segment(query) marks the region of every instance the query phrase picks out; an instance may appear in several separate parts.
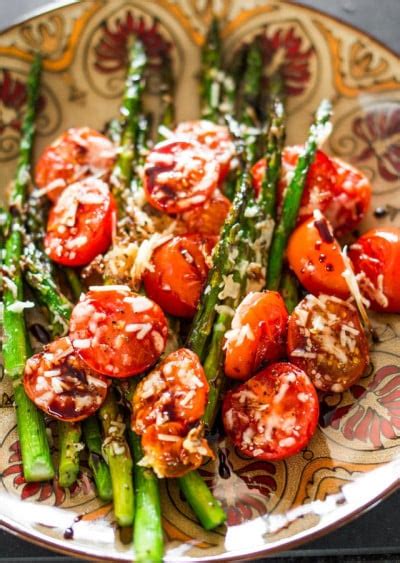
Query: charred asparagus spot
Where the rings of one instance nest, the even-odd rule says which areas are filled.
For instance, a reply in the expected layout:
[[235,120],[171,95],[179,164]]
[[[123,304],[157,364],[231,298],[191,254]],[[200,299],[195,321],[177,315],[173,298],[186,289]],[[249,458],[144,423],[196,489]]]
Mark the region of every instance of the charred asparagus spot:
[[17,411],[17,425],[20,442],[24,475],[26,481],[40,481],[50,479],[54,476],[54,472],[43,417],[26,395],[22,382],[25,363],[31,352],[24,316],[24,308],[18,305],[24,301],[23,283],[21,265],[23,250],[24,223],[23,209],[26,204],[31,165],[31,157],[35,128],[36,106],[39,92],[41,72],[41,57],[36,55],[32,64],[27,83],[27,106],[22,125],[22,133],[16,174],[10,198],[10,211],[12,216],[9,233],[5,243],[4,269],[8,274],[2,280],[4,285],[3,298],[4,305],[3,326],[4,339],[3,356],[5,372],[14,382],[15,388],[14,395]]

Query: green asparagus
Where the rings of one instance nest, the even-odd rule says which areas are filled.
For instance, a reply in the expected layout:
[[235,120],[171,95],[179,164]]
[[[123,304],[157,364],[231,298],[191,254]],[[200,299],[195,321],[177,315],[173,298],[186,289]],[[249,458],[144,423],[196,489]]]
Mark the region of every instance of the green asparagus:
[[109,467],[111,476],[115,518],[118,525],[122,527],[132,525],[134,520],[134,512],[133,463],[128,444],[125,437],[125,426],[122,415],[118,407],[114,392],[110,390],[106,399],[99,412],[105,438],[102,446],[102,450]]
[[20,305],[24,298],[21,264],[23,249],[23,232],[24,226],[23,209],[26,202],[30,172],[31,155],[35,128],[35,112],[40,83],[41,67],[41,56],[35,56],[28,78],[27,108],[23,121],[19,156],[16,175],[10,199],[10,210],[12,217],[11,230],[5,245],[4,271],[8,274],[3,277],[4,290],[3,295],[4,308],[3,321],[4,344],[3,349],[3,356],[5,372],[13,381],[15,386],[14,397],[17,409],[17,423],[21,449],[24,476],[27,481],[39,481],[53,478],[54,472],[43,417],[26,396],[22,383],[25,364],[31,352],[27,335],[23,309]]
[[309,135],[303,151],[299,158],[295,168],[293,178],[289,184],[286,191],[283,203],[281,216],[274,232],[269,255],[267,277],[267,285],[268,289],[277,290],[279,289],[285,249],[289,237],[292,231],[295,226],[308,171],[310,166],[314,160],[317,148],[320,140],[326,133],[330,125],[331,113],[332,113],[331,104],[326,100],[321,103],[316,115],[315,120],[310,129]]
[[129,433],[129,439],[135,463],[134,477],[136,510],[135,514],[134,533],[135,561],[139,563],[145,563],[150,561],[153,563],[162,562],[163,558],[163,549],[164,545],[161,518],[161,509],[158,482],[157,478],[152,470],[138,465],[143,456],[141,445],[141,438],[131,431]]
[[104,461],[102,453],[102,438],[99,424],[96,415],[82,421],[82,427],[84,439],[89,452],[88,462],[94,478],[98,495],[102,501],[110,501],[112,498],[112,485],[110,471],[106,462]]

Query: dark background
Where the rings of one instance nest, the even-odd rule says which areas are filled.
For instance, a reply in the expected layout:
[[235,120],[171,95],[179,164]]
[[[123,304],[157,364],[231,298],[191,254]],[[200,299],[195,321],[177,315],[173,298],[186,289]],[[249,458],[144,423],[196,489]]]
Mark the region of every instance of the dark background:
[[[306,544],[299,549],[277,555],[267,561],[271,563],[275,561],[295,562],[309,560],[326,563],[341,561],[353,562],[360,561],[400,561],[400,490],[353,522],[313,542]],[[303,0],[296,3],[314,7],[338,17],[365,30],[399,53],[400,49],[400,0]],[[52,563],[72,563],[80,560],[58,555],[20,540],[0,530],[0,563],[22,561]],[[46,3],[42,0],[0,0],[0,29],[22,17],[25,12],[38,8]]]

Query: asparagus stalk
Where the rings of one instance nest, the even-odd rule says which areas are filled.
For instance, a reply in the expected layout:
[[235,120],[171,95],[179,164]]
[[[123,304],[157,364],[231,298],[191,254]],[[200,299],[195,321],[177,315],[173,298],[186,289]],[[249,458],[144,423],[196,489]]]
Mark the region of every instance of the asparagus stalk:
[[144,87],[144,71],[146,66],[147,60],[143,45],[139,40],[135,40],[130,48],[129,57],[129,66],[125,86],[121,111],[123,122],[121,125],[121,137],[119,154],[112,175],[112,180],[111,185],[113,194],[117,202],[119,214],[123,216],[127,194],[130,190],[133,173],[132,163],[134,158],[136,140],[138,125],[138,117],[141,111],[141,100]]
[[23,310],[15,310],[13,306],[24,299],[21,266],[21,261],[23,250],[23,230],[24,226],[22,211],[26,201],[29,180],[30,164],[34,133],[35,110],[38,97],[41,71],[41,56],[35,56],[28,78],[28,90],[27,107],[22,126],[22,135],[16,175],[10,199],[10,211],[12,215],[11,230],[5,245],[5,270],[12,279],[4,277],[2,281],[5,285],[3,297],[4,304],[3,327],[4,336],[3,355],[5,372],[14,382],[15,387],[14,398],[17,409],[17,424],[20,441],[24,476],[27,481],[39,481],[53,478],[54,472],[43,417],[26,396],[22,383],[25,363],[30,354],[30,350]]
[[153,563],[162,562],[164,545],[161,518],[161,508],[158,481],[153,471],[138,465],[143,456],[140,437],[130,430],[129,435],[129,439],[135,463],[135,469],[134,476],[136,507],[134,529],[135,562],[140,563],[146,563],[150,561]]
[[132,525],[134,520],[134,507],[133,472],[133,463],[128,444],[125,438],[125,425],[123,421],[123,417],[119,410],[114,393],[111,389],[106,399],[99,412],[105,438],[102,446],[102,450],[110,470],[114,503],[114,512],[116,521],[119,526],[123,527]]
[[96,416],[93,416],[83,421],[82,425],[83,433],[86,445],[89,451],[88,463],[94,477],[98,495],[102,501],[109,501],[113,498],[111,477],[109,468],[102,455],[102,438],[99,424]]
[[207,530],[212,530],[224,523],[226,519],[226,515],[219,502],[212,494],[197,471],[192,471],[179,479],[179,484],[181,489],[190,505],[199,519],[203,527]]
[[59,482],[60,486],[66,488],[71,486],[76,481],[79,471],[79,458],[81,430],[80,424],[58,422],[59,446],[60,455],[59,466]]
[[329,129],[332,111],[331,104],[325,99],[319,106],[314,123],[311,126],[308,138],[303,151],[299,158],[295,168],[294,175],[286,191],[280,219],[275,229],[272,240],[268,263],[267,284],[268,289],[277,290],[279,289],[285,249],[289,237],[292,231],[295,226],[308,171],[310,166],[314,160],[317,148],[320,141],[326,134],[328,127]]
[[297,281],[294,275],[287,268],[283,273],[281,280],[280,291],[281,295],[285,302],[286,307],[290,315],[296,306],[299,302],[299,294]]
[[207,33],[202,50],[200,85],[200,92],[201,114],[202,119],[206,119],[217,123],[224,121],[224,113],[233,113],[234,99],[234,84],[232,79],[223,69],[221,53],[221,41],[218,20],[214,18]]

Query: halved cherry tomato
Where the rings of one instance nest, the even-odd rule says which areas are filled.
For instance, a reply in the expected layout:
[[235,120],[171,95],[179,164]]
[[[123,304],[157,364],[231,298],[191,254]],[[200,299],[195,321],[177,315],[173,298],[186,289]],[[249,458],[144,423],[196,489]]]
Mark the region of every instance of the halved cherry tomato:
[[288,337],[288,356],[290,361],[305,371],[318,389],[325,391],[341,392],[348,388],[361,377],[369,363],[368,342],[355,308],[349,303],[333,296],[321,295],[317,299],[314,295],[309,295],[296,306],[289,320]]
[[144,169],[144,185],[146,196],[150,204],[157,209],[169,214],[181,213],[202,205],[210,198],[213,191],[217,186],[220,170],[220,166],[211,150],[195,141],[183,140],[170,140],[157,144],[147,157]]
[[201,207],[188,211],[182,215],[182,219],[187,232],[195,233],[203,235],[208,235],[219,236],[222,227],[231,207],[231,203],[228,198],[224,196],[217,187],[208,201]]
[[249,293],[240,304],[236,311],[232,321],[231,330],[226,333],[225,350],[225,374],[230,377],[243,380],[247,379],[264,366],[267,362],[279,359],[285,355],[288,314],[283,300],[278,292],[270,291]]
[[106,378],[90,369],[76,354],[68,337],[64,337],[52,342],[44,347],[43,351],[30,358],[26,363],[24,377],[24,386],[27,394],[37,407],[53,417],[68,422],[75,422],[86,418],[94,414],[100,407],[106,398],[108,386],[108,382]]
[[[336,236],[340,236],[353,230],[359,223],[368,209],[371,197],[371,186],[367,178],[360,171],[336,158],[328,156],[322,150],[317,150],[314,162],[311,164],[308,174],[299,212],[299,222],[311,216],[315,209],[319,209],[330,221]],[[278,208],[282,203],[284,193],[292,177],[300,154],[302,150],[302,146],[294,146],[284,148],[282,159],[282,178],[279,184],[278,193]],[[261,159],[254,166],[252,171],[254,188],[257,194],[260,190],[265,172],[265,159]]]
[[74,183],[88,176],[93,175],[107,180],[115,160],[116,150],[112,143],[103,135],[88,127],[69,129],[44,150],[37,163],[35,171],[35,182],[38,187],[46,189],[49,199],[55,202],[67,185]]
[[223,403],[223,422],[227,434],[234,444],[244,455],[264,460],[276,461],[289,457],[304,448],[314,434],[317,424],[319,412],[319,406],[317,394],[313,385],[306,373],[293,364],[287,363],[274,363],[245,382],[227,393]]
[[176,478],[196,469],[203,463],[205,457],[214,457],[213,453],[203,435],[203,427],[200,425],[188,431],[184,424],[176,422],[169,422],[159,426],[151,425],[142,436],[142,447],[145,454],[141,461],[141,465],[151,467],[159,478]]
[[203,416],[207,403],[209,385],[198,357],[195,353],[185,348],[181,348],[167,356],[165,360],[138,384],[133,399],[133,412],[132,425],[136,433],[142,434],[149,425],[154,424],[160,425],[169,422],[179,422],[183,424],[190,425],[197,421]]
[[231,161],[235,153],[235,147],[227,127],[219,125],[207,120],[200,120],[196,121],[191,121],[181,122],[176,128],[174,133],[179,136],[184,136],[197,141],[212,150],[220,165],[220,170],[219,183],[223,181],[229,171]]
[[289,240],[287,248],[287,257],[290,267],[295,273],[301,283],[308,291],[317,295],[323,293],[345,298],[349,297],[349,290],[344,277],[345,267],[339,244],[334,237],[331,227],[327,221],[319,212],[315,211],[314,217],[309,219],[295,229]]
[[182,348],[171,354],[154,370],[138,384],[133,399],[132,429],[142,436],[142,445],[145,453],[144,464],[153,468],[159,477],[178,477],[201,465],[204,456],[213,456],[212,452],[203,436],[204,430],[202,424],[197,424],[206,410],[209,386],[198,356],[188,349]]
[[206,237],[199,235],[188,235],[184,236],[176,236],[156,249],[151,257],[152,268],[145,271],[143,275],[143,280],[147,295],[161,306],[163,310],[175,316],[189,318],[194,316],[209,269],[209,258],[216,241],[216,237]]
[[99,179],[90,177],[69,185],[63,192],[50,212],[47,227],[47,233],[45,239],[45,249],[50,258],[56,262],[68,266],[83,266],[91,262],[96,256],[105,252],[111,244],[113,219],[116,207],[112,196],[106,183]]
[[368,178],[361,171],[337,158],[330,157],[335,167],[336,173],[336,178],[334,184],[334,196],[324,213],[333,226],[336,236],[340,237],[356,228],[370,207],[372,188]]
[[369,230],[359,238],[350,248],[349,256],[352,260],[362,293],[370,300],[372,309],[385,312],[400,313],[400,292],[398,287],[400,270],[400,229],[395,227],[382,227]]
[[110,286],[91,287],[88,293],[82,296],[72,312],[70,324],[70,337],[72,344],[79,355],[91,368],[98,372],[112,377],[123,378],[143,372],[156,362],[165,349],[168,329],[164,314],[158,305],[147,298],[133,292],[126,286]]

